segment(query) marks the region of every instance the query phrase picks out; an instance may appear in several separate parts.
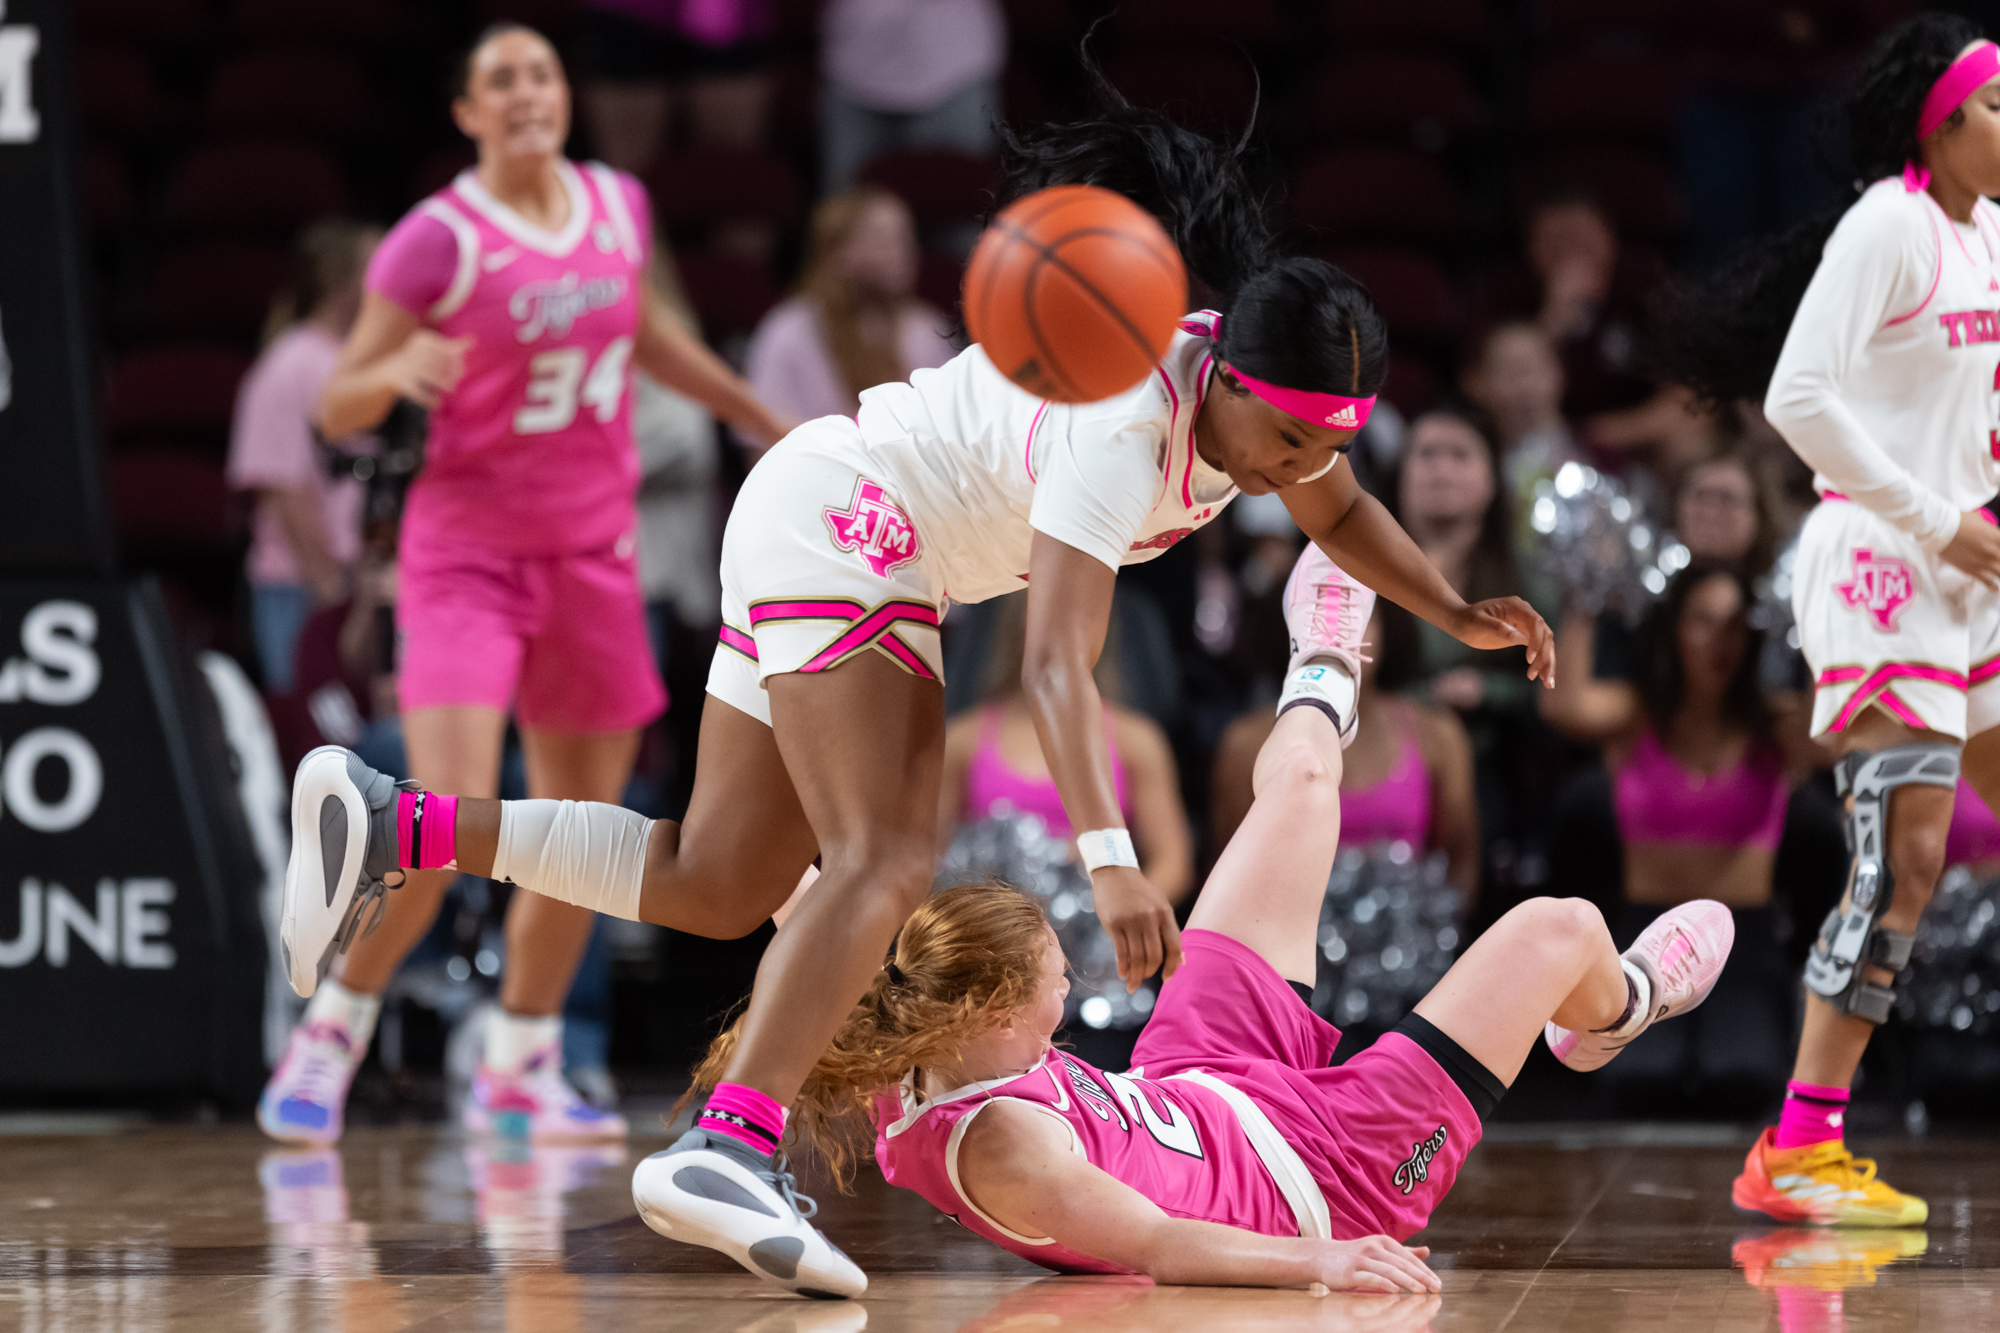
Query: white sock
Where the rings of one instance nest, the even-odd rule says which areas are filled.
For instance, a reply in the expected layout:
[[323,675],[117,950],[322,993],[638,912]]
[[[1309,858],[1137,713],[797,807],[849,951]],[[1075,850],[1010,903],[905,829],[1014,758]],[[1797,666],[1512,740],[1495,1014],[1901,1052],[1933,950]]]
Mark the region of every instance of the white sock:
[[346,1030],[356,1052],[365,1051],[371,1039],[380,1007],[379,997],[351,991],[329,977],[322,981],[307,1005],[302,1021],[308,1023],[336,1022]]
[[1358,685],[1346,668],[1330,658],[1314,658],[1292,671],[1286,678],[1277,707],[1279,716],[1293,706],[1310,706],[1319,708],[1333,720],[1344,747],[1351,742],[1356,730]]
[[492,877],[591,910],[629,920],[638,920],[648,842],[654,821],[632,811],[604,803],[534,799],[503,802]]
[[1631,1012],[1611,1028],[1603,1030],[1603,1035],[1614,1038],[1628,1040],[1636,1036],[1650,1026],[1652,1014],[1652,998],[1651,983],[1646,973],[1631,961],[1621,958],[1621,966],[1631,985],[1633,999]]
[[559,1047],[562,1039],[562,1020],[560,1016],[536,1017],[521,1017],[498,1011],[492,1015],[487,1028],[485,1042],[485,1063],[488,1068],[502,1073],[517,1073],[534,1054],[551,1046]]

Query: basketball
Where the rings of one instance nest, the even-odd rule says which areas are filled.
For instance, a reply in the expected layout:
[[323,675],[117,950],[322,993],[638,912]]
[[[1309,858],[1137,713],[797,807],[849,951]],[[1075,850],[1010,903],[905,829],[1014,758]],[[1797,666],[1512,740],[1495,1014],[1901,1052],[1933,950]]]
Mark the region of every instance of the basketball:
[[1029,194],[1000,213],[976,244],[962,288],[968,332],[1008,378],[1032,394],[1059,402],[1089,402],[1111,397],[1139,383],[1167,351],[1173,331],[1186,309],[1186,273],[1177,249],[1157,221],[1136,203],[1110,190],[1088,185],[1059,185]]

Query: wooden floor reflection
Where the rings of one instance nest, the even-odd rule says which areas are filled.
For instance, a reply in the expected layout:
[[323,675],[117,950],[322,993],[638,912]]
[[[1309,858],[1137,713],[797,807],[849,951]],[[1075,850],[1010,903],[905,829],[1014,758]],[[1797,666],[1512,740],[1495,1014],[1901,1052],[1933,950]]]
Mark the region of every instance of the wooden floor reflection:
[[337,1153],[276,1151],[247,1126],[59,1135],[0,1134],[0,1329],[26,1332],[389,1333],[393,1330],[494,1330],[498,1333],[622,1333],[626,1330],[717,1330],[726,1333],[843,1333],[848,1330],[1297,1330],[1304,1333],[1412,1333],[1416,1330],[1780,1330],[1784,1333],[2000,1329],[2000,1142],[1905,1139],[1874,1145],[1890,1178],[1931,1198],[1933,1222],[1925,1231],[1834,1233],[1761,1226],[1729,1209],[1726,1192],[1748,1136],[1731,1130],[1508,1131],[1481,1147],[1426,1236],[1446,1284],[1442,1298],[1367,1299],[1288,1292],[1155,1288],[1141,1281],[1049,1278],[874,1180],[849,1199],[822,1196],[831,1235],[872,1274],[870,1295],[857,1303],[806,1303],[760,1284],[717,1255],[660,1241],[631,1213],[629,1167],[663,1140],[636,1140],[629,1149],[534,1149],[469,1143],[452,1133],[413,1128],[355,1130]]

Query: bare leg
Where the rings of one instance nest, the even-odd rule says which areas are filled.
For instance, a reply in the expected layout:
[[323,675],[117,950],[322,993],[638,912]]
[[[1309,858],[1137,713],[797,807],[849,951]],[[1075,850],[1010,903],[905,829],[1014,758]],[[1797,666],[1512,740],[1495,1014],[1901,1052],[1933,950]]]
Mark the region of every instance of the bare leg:
[[[413,776],[427,788],[489,799],[497,790],[506,718],[500,711],[483,707],[453,706],[413,710],[403,715],[403,728]],[[445,892],[456,875],[451,870],[408,871],[403,885],[387,895],[383,921],[373,934],[355,940],[347,952],[335,961],[334,976],[348,990],[377,995],[387,986],[406,954],[431,927]],[[499,802],[488,800],[497,815]]]
[[1316,926],[1338,845],[1340,824],[1339,787],[1343,760],[1338,735],[1329,718],[1316,708],[1295,707],[1281,716],[1256,756],[1252,780],[1255,799],[1202,888],[1187,927],[1210,930],[1234,938],[1262,956],[1286,979],[1312,985],[1317,965]]
[[[1913,933],[1932,895],[1944,864],[1944,849],[1954,794],[1950,788],[1908,785],[1891,792],[1888,825],[1888,861],[1894,880],[1891,902],[1878,921],[1878,928]],[[1799,1050],[1793,1073],[1794,1080],[1827,1087],[1848,1087],[1876,1025],[1841,1012],[1823,998],[1808,992]],[[1870,707],[1838,739],[1842,755],[1857,749],[1876,751],[1908,743],[1957,744],[1956,739],[1938,732],[1909,728],[1876,709]],[[1995,762],[1997,746],[1986,735],[1978,754],[1989,782],[2000,764]],[[1880,968],[1871,968],[1871,979],[1885,983],[1892,975]]]
[[1584,899],[1535,898],[1515,907],[1482,935],[1414,1009],[1504,1083],[1510,1085],[1549,1021],[1572,1030],[1598,1030],[1614,1025],[1626,1010],[1630,994],[1620,958],[1599,910]]
[[[821,876],[764,955],[738,1045],[724,1077],[788,1104],[872,977],[905,919],[930,891],[934,870],[937,792],[942,770],[944,724],[942,691],[937,683],[912,676],[880,654],[866,653],[827,673],[788,673],[769,679],[775,737],[821,850]],[[798,880],[796,869],[771,906],[783,902]]]
[[[534,893],[516,893],[509,907],[506,924],[508,962],[499,997],[505,1012],[528,1018],[560,1013],[597,916],[587,909]],[[615,733],[561,733],[523,727],[521,734],[531,797],[619,803],[637,753],[640,733],[636,730]]]
[[[711,695],[705,701],[693,796],[685,822],[657,821],[651,834],[639,919],[712,938],[736,938],[750,933],[784,904],[819,850],[770,726]],[[460,800],[456,829],[459,867],[471,874],[491,874],[496,849],[502,802],[491,800]]]

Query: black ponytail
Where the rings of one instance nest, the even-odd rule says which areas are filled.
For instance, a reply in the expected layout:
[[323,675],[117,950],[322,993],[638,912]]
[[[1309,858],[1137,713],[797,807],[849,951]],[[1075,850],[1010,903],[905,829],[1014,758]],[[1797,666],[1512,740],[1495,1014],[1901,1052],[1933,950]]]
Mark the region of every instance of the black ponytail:
[[1224,314],[1217,342],[1218,358],[1256,378],[1287,387],[1361,397],[1376,393],[1387,373],[1387,332],[1359,282],[1322,260],[1284,256],[1279,245],[1272,193],[1254,185],[1245,166],[1251,134],[1227,143],[1181,126],[1161,112],[1133,106],[1105,78],[1086,52],[1081,59],[1103,109],[1090,119],[1025,132],[999,125],[1007,181],[1000,205],[1056,184],[1093,184],[1130,197],[1159,219],[1183,255],[1196,304],[1212,304]]
[[[1658,378],[1685,385],[1707,404],[1764,397],[1790,324],[1835,227],[1852,201],[1772,238],[1747,246],[1708,275],[1671,286],[1656,305],[1651,359]],[[1852,159],[1855,192],[1886,176],[1900,174],[1906,162],[1920,161],[1916,129],[1922,105],[1931,87],[1980,33],[1970,21],[1954,15],[1926,12],[1897,25],[1876,42],[1840,108]]]

